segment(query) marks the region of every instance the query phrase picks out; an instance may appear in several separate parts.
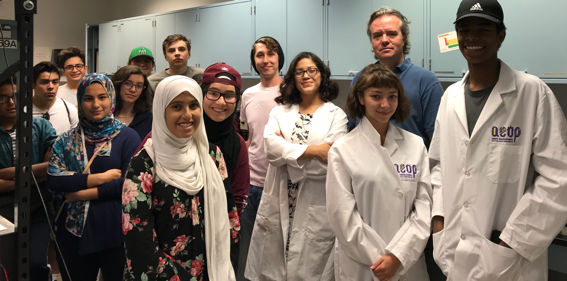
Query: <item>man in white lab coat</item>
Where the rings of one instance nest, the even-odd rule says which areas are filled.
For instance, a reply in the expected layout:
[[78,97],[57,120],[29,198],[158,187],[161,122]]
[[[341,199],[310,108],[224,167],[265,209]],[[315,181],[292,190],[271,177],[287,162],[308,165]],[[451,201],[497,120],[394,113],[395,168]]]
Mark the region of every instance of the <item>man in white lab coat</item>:
[[547,248],[567,221],[567,121],[552,91],[538,78],[510,68],[496,56],[506,35],[502,6],[495,0],[464,0],[460,5],[455,23],[460,49],[468,63],[469,71],[462,80],[450,86],[443,96],[437,117],[430,155],[432,168],[434,257],[450,280],[547,280]]

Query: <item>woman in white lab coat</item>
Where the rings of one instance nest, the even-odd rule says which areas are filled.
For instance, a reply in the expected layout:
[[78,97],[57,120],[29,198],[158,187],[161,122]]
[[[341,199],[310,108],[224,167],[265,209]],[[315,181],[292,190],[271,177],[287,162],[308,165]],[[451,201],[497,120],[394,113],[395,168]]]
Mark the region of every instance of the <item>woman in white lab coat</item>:
[[336,236],[337,241],[334,254],[336,280],[364,281],[369,280],[391,281],[400,280],[429,280],[423,254],[430,232],[431,185],[427,151],[421,138],[390,123],[390,119],[400,123],[410,116],[411,104],[404,91],[402,83],[396,75],[384,66],[372,64],[364,68],[360,77],[352,88],[347,100],[347,111],[353,118],[357,117],[362,119],[360,124],[346,136],[335,142],[328,154],[327,193],[327,208],[330,224]]
[[278,104],[271,112],[264,133],[266,155],[270,162],[251,240],[245,275],[249,280],[334,280],[332,249],[335,241],[334,235],[329,225],[326,208],[325,181],[327,170],[327,154],[333,142],[347,133],[347,118],[345,112],[330,102],[338,96],[338,85],[330,79],[330,70],[314,53],[302,52],[294,58],[280,88],[281,96],[275,99]]

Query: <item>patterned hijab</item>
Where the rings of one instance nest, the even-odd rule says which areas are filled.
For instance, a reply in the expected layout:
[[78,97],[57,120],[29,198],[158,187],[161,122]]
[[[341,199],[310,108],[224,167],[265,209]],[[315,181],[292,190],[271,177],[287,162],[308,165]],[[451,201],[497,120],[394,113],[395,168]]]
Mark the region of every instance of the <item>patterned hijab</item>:
[[[79,124],[76,128],[60,135],[54,144],[49,163],[48,174],[54,176],[65,176],[72,175],[76,173],[82,173],[88,162],[86,155],[86,151],[83,143],[87,143],[95,146],[95,150],[105,144],[107,145],[98,151],[97,157],[110,156],[112,139],[117,136],[125,125],[113,117],[113,113],[115,106],[116,100],[114,87],[109,78],[104,75],[95,73],[86,75],[80,82],[77,93]],[[102,120],[92,120],[87,117],[83,108],[83,101],[87,88],[93,83],[100,83],[106,91],[111,102],[111,107],[107,115]],[[68,231],[81,238],[88,211],[91,201],[81,201],[79,202],[68,203],[65,226]]]

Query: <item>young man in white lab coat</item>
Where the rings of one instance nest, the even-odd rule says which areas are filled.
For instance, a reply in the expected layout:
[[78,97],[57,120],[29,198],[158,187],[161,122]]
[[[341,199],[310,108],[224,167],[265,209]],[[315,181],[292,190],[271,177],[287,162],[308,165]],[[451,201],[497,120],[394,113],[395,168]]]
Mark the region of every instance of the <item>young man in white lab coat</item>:
[[432,166],[433,204],[432,214],[433,222],[434,257],[450,280],[547,280],[547,247],[567,222],[567,121],[552,91],[538,78],[510,68],[498,59],[497,52],[506,35],[503,10],[496,0],[464,0],[460,5],[455,23],[460,49],[468,63],[469,71],[462,80],[450,86],[443,96],[437,117],[430,156]]

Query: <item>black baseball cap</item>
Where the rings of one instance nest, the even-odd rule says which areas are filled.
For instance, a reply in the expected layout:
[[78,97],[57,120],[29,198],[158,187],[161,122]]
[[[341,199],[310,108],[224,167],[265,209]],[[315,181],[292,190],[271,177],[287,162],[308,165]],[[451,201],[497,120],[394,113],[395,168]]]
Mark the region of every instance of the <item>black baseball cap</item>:
[[457,12],[457,17],[454,23],[455,23],[464,18],[471,17],[481,17],[496,23],[503,23],[504,17],[503,9],[497,0],[463,0],[460,5]]

